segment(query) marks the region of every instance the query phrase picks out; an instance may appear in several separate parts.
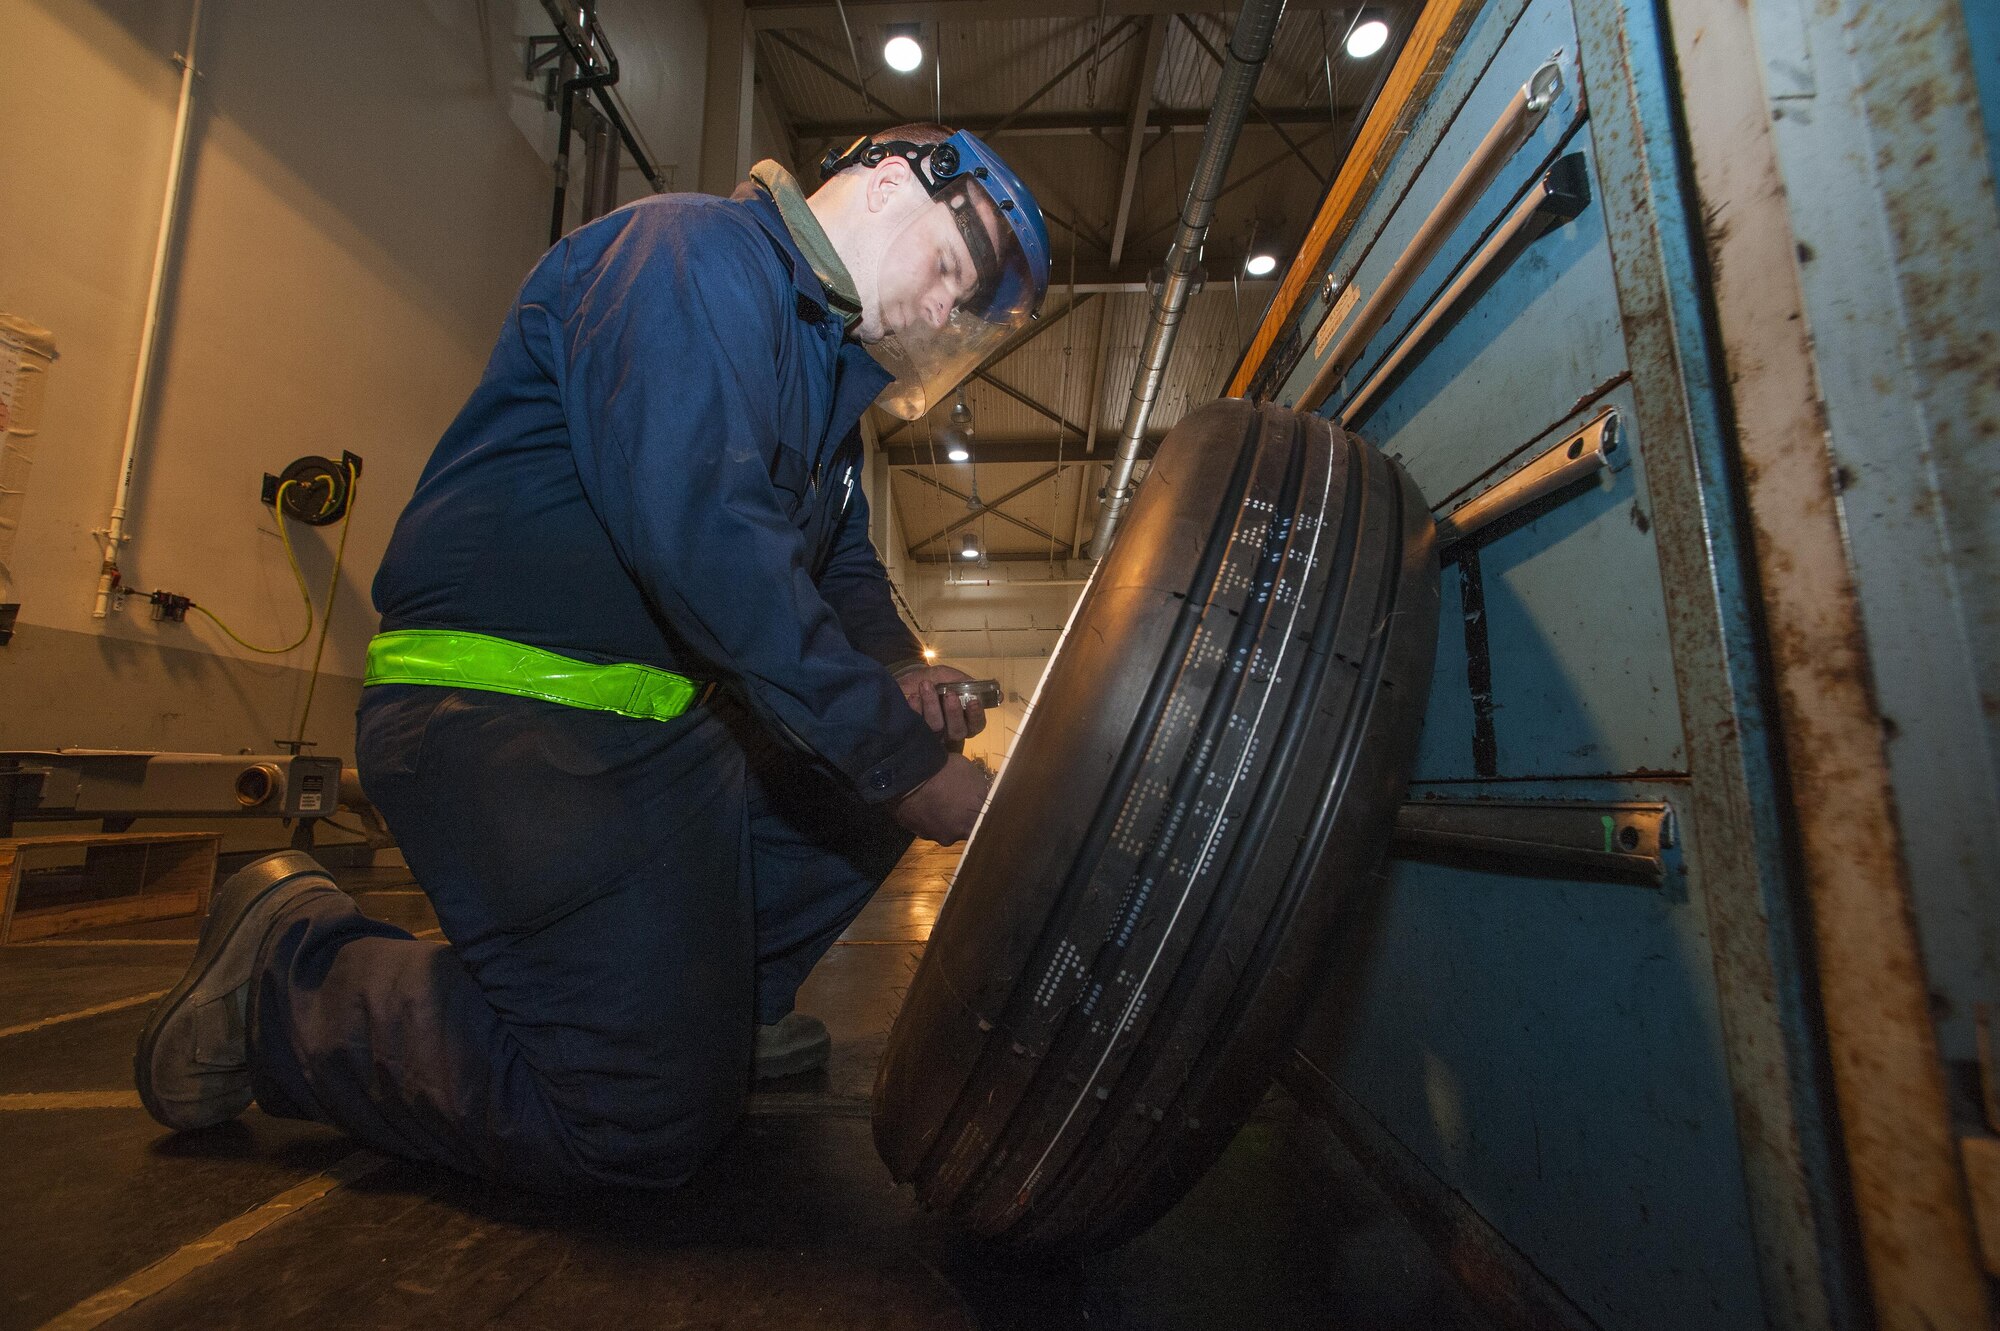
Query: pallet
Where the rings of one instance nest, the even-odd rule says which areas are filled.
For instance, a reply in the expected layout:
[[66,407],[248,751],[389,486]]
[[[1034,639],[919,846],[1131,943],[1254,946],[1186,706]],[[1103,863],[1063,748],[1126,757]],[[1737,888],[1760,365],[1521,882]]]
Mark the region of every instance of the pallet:
[[[88,929],[201,914],[206,910],[216,871],[221,835],[213,832],[173,832],[57,835],[0,839],[0,944],[20,942]],[[24,885],[33,887],[32,871],[74,867],[69,899],[43,904],[21,901]]]

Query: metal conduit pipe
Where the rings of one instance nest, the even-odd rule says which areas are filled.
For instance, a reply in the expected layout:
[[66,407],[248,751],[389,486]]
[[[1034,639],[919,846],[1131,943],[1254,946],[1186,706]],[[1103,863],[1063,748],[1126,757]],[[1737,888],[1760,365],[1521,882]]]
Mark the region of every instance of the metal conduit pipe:
[[119,581],[118,554],[128,536],[126,524],[140,432],[150,400],[150,385],[161,306],[180,209],[181,184],[186,160],[202,3],[195,0],[191,9],[186,47],[180,58],[182,74],[166,183],[142,327],[137,367],[130,401],[114,500],[106,528],[96,533],[104,544],[91,617],[101,620],[106,618],[111,596]]
[[549,243],[552,247],[563,238],[570,167],[572,131],[575,99],[578,92],[605,86],[615,82],[620,75],[615,57],[607,70],[592,74],[581,74],[566,81],[562,87],[558,128],[558,146],[553,167],[555,184]]
[[1109,549],[1132,492],[1132,475],[1192,287],[1194,271],[1267,55],[1284,7],[1283,0],[1247,0],[1235,27],[1177,231],[1168,250],[1164,276],[1135,373],[1127,413],[1089,557],[1101,560]]
[[[542,0],[542,8],[557,30],[555,34],[579,72],[594,69],[609,76],[603,78],[589,77],[571,82],[593,98],[597,110],[617,132],[626,152],[656,193],[665,190],[665,182],[652,157],[621,110],[614,86],[618,77],[618,61],[595,15],[595,0]],[[566,85],[564,97],[573,97],[575,91]]]

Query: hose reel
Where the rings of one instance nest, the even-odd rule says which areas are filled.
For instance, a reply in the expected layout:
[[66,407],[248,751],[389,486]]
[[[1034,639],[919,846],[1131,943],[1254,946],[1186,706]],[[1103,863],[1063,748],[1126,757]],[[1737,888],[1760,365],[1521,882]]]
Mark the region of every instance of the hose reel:
[[307,526],[327,526],[339,521],[346,515],[354,481],[362,471],[362,460],[357,454],[344,450],[338,462],[318,455],[307,455],[294,460],[278,475],[264,474],[262,501],[275,506],[283,494],[283,514]]

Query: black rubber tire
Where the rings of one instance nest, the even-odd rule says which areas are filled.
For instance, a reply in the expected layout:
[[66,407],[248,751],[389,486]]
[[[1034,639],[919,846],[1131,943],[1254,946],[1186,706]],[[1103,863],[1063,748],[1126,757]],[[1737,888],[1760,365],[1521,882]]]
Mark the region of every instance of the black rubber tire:
[[1165,440],[1117,542],[1084,594],[954,883],[890,1037],[873,1100],[876,1144],[893,1175],[975,1232],[1024,1249],[1101,1248],[1124,1241],[1166,1212],[1218,1156],[1264,1093],[1324,976],[1342,891],[1377,873],[1409,775],[1429,687],[1439,614],[1433,523],[1417,489],[1395,463],[1319,418],[1232,399],[1191,412]]

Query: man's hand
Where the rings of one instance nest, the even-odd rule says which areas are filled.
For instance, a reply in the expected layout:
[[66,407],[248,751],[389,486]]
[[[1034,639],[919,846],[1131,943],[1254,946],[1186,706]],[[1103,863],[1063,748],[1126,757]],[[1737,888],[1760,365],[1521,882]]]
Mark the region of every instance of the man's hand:
[[969,681],[974,677],[949,666],[923,666],[901,670],[895,678],[911,708],[923,716],[931,731],[949,740],[961,740],[981,732],[985,726],[984,707],[975,700],[940,700],[937,690],[937,684]]
[[900,799],[891,810],[896,821],[905,828],[940,845],[950,845],[969,836],[983,804],[990,784],[986,773],[970,760],[956,754],[947,756],[943,769]]

